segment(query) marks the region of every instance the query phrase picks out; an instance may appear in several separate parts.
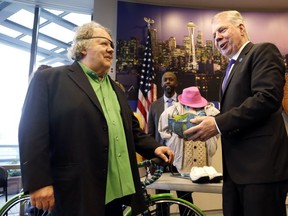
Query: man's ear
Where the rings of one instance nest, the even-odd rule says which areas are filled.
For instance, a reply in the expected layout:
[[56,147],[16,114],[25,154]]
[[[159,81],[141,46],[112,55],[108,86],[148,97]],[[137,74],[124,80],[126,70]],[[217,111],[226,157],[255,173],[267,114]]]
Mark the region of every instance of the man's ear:
[[239,24],[239,28],[242,36],[243,35],[246,34],[246,29],[244,25],[245,24]]

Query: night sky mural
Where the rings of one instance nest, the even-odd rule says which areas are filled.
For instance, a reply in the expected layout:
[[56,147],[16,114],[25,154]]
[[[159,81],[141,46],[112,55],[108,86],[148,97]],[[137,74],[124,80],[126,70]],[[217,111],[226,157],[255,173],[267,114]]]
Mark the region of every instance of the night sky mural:
[[[152,44],[152,48],[156,78],[158,97],[162,96],[163,92],[160,85],[163,72],[168,71],[172,71],[177,74],[179,81],[179,86],[177,91],[180,95],[183,88],[191,86],[198,86],[203,96],[210,101],[219,101],[218,93],[222,77],[222,69],[226,68],[227,62],[214,47],[211,29],[211,19],[218,10],[196,9],[159,6],[124,2],[118,2],[117,36],[116,65],[116,78],[120,83],[124,85],[128,99],[133,110],[135,110],[137,105],[139,75],[143,58],[146,37],[148,29],[147,24],[144,20],[144,16],[152,21],[150,28]],[[250,12],[240,11],[245,19],[250,39],[253,43],[264,42],[271,42],[277,45],[286,61],[288,57],[288,30],[287,23],[288,17],[288,12]]]

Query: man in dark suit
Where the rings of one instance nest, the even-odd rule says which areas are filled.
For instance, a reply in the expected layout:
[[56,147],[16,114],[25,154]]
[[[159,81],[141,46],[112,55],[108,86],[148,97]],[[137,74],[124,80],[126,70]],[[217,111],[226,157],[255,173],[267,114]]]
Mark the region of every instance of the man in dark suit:
[[202,117],[192,121],[198,125],[185,131],[185,133],[194,133],[191,139],[196,140],[205,140],[219,133],[222,135],[223,175],[224,179],[223,190],[223,210],[225,216],[267,216],[274,215],[281,216],[286,215],[286,208],[285,203],[287,191],[288,173],[288,142],[285,127],[281,113],[282,109],[281,105],[285,80],[285,68],[283,58],[276,46],[270,43],[253,44],[249,40],[247,30],[240,12],[234,11],[225,11],[215,15],[212,21],[212,27],[215,45],[222,54],[231,60],[235,60],[234,67],[226,72],[227,80],[226,84],[221,90],[221,114],[215,117]]
[[163,145],[165,144],[158,131],[158,124],[160,116],[164,110],[166,108],[174,104],[174,102],[177,102],[177,95],[176,91],[175,91],[178,85],[178,81],[176,75],[172,72],[166,72],[162,75],[161,82],[161,86],[164,92],[163,96],[158,99],[152,103],[149,110],[148,119],[148,134],[155,138],[159,143]]
[[[168,71],[163,74],[161,80],[161,88],[162,86],[164,92],[163,96],[151,104],[149,111],[148,118],[148,134],[155,138],[159,143],[165,146],[165,140],[162,139],[158,131],[158,125],[160,116],[164,110],[165,109],[173,104],[178,101],[177,96],[176,89],[178,86],[178,80],[176,75],[172,72]],[[176,191],[178,197],[180,197],[192,203],[193,203],[192,197],[190,192],[180,191]],[[167,193],[170,191],[164,190],[156,190],[156,193]],[[177,172],[177,171],[176,167],[172,166],[173,172]],[[182,209],[179,210],[182,211]]]
[[56,67],[35,73],[28,90],[19,127],[19,137],[20,159],[24,192],[30,194],[32,205],[40,209],[52,211],[52,215],[65,216],[82,216],[86,215],[99,216],[122,216],[122,204],[132,205],[133,215],[142,212],[145,208],[136,159],[136,151],[145,158],[160,157],[165,161],[171,163],[174,156],[173,152],[167,147],[161,146],[150,136],[146,134],[140,129],[138,121],[132,112],[122,89],[107,75],[112,63],[114,52],[114,47],[109,30],[95,22],[90,22],[78,28],[70,52],[70,57],[76,61],[71,65]]

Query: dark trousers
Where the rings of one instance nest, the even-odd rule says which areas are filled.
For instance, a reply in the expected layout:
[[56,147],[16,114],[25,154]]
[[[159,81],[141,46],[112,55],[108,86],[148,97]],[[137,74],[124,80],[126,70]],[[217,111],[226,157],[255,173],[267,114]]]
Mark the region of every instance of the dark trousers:
[[287,181],[271,183],[255,184],[240,185],[235,183],[229,176],[226,176],[223,185],[223,210],[224,216],[269,216],[273,215],[278,216],[286,216],[286,207],[285,203],[286,199],[288,184],[288,179]]
[[130,199],[129,196],[124,196],[126,197],[119,198],[112,201],[105,205],[105,216],[123,216],[123,205],[125,202],[126,204],[129,199]]
[[121,199],[117,199],[110,202],[111,203],[106,204],[105,209],[105,216],[123,216],[123,212],[122,207],[123,201],[122,203]]
[[[185,200],[191,202],[189,203],[193,203],[192,192],[182,191],[176,191],[177,197]],[[168,190],[155,190],[156,195],[157,194],[164,193],[170,193],[170,191]],[[183,215],[184,209],[186,207],[181,206],[179,207],[180,215]],[[168,213],[167,215],[169,215]]]

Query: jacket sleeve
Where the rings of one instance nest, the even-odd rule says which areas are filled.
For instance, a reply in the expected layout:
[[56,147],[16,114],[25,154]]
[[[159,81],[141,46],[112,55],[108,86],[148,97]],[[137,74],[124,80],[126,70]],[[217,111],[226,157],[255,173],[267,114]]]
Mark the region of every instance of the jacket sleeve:
[[150,109],[148,115],[148,133],[150,136],[155,137],[155,119],[154,114],[155,116],[154,110],[155,104],[152,103],[150,107]]
[[168,125],[169,111],[171,109],[166,109],[160,116],[158,126],[158,131],[162,139],[167,140],[171,138],[172,137],[172,133],[169,129]]
[[48,89],[44,74],[41,72],[36,72],[30,83],[25,100],[20,121],[18,137],[19,141],[20,161],[21,165],[23,188],[25,192],[33,191],[53,183],[52,181],[50,168],[49,147],[50,140],[49,139],[49,120]]
[[217,150],[218,146],[218,141],[219,135],[215,135],[217,136],[214,136],[207,140],[206,143],[207,154],[208,160],[208,165],[211,165],[212,161],[212,158],[215,154]]

